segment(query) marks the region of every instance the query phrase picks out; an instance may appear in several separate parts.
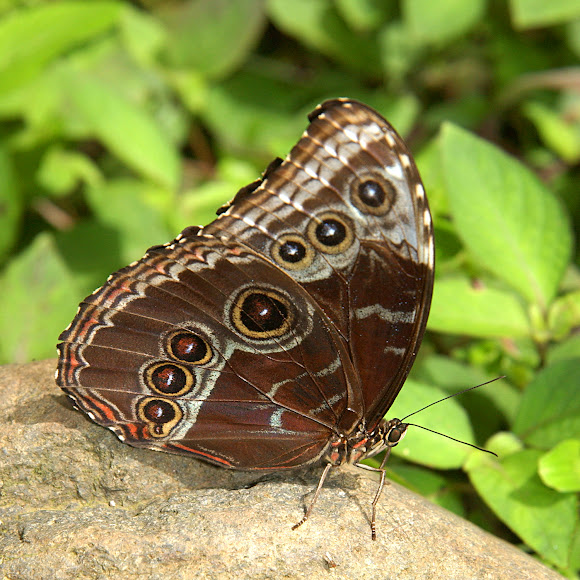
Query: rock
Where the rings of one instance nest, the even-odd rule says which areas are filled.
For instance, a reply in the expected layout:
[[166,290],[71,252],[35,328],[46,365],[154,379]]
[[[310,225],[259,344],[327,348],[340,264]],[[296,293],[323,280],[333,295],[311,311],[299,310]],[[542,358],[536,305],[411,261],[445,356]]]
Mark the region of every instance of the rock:
[[293,532],[291,526],[299,520],[321,473],[319,468],[308,471],[267,474],[227,471],[190,458],[131,448],[119,442],[112,433],[90,422],[83,414],[73,410],[67,397],[53,384],[55,360],[0,367],[0,571],[5,579],[84,579],[299,578],[498,579],[548,579],[561,577],[523,552],[393,483],[386,487],[377,512],[378,540],[371,542],[369,525],[370,505],[376,489],[376,475],[354,468],[336,469],[331,474],[309,521]]

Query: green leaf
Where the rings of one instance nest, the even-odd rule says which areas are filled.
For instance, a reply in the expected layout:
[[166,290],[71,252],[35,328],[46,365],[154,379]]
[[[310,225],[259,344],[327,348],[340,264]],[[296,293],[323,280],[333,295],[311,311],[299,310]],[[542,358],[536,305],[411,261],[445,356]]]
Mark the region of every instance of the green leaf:
[[23,201],[17,176],[13,162],[12,156],[8,149],[2,144],[0,144],[0,258],[2,262],[4,257],[15,244],[19,226],[20,218],[23,211]]
[[405,75],[409,74],[417,63],[422,51],[422,47],[416,42],[415,42],[402,22],[397,20],[390,23],[382,28],[378,35],[379,49],[382,67],[391,84],[404,86]]
[[24,125],[18,135],[19,144],[23,144],[27,148],[37,146],[38,142],[46,143],[48,135],[52,136],[56,125],[54,117],[60,114],[66,116],[69,111],[57,110],[62,87],[57,75],[52,72],[48,73],[41,73],[30,81],[11,91],[5,92],[0,91],[0,115],[4,120],[16,117],[22,118]]
[[178,214],[174,216],[172,221],[179,231],[193,223],[205,225],[215,219],[217,209],[233,198],[239,189],[257,179],[260,175],[251,164],[233,158],[223,157],[216,167],[214,179],[198,186],[193,190],[183,193],[180,197],[180,206]]
[[159,204],[166,203],[169,198],[167,191],[161,190],[136,180],[120,180],[110,181],[99,186],[87,189],[88,200],[101,224],[109,226],[118,232],[121,256],[123,261],[127,263],[141,258],[150,246],[164,243],[174,238],[178,232],[170,233],[167,228]]
[[401,8],[408,31],[414,40],[423,43],[442,43],[447,42],[467,32],[482,18],[486,5],[485,0],[440,0],[436,2],[429,0],[403,0]]
[[[306,117],[302,114],[290,116],[288,112],[293,106],[296,98],[285,84],[244,72],[237,75],[234,80],[214,86],[210,91],[207,100],[207,108],[203,114],[204,119],[223,148],[227,151],[247,151],[255,153],[256,149],[268,158],[274,155],[284,155],[295,142],[297,138],[304,129]],[[256,97],[251,97],[252,93],[257,93]]]
[[167,41],[167,33],[162,27],[158,20],[151,15],[143,11],[126,6],[121,19],[121,34],[128,51],[138,62],[144,65],[155,65],[157,56]]
[[176,68],[193,68],[211,78],[220,78],[230,73],[243,62],[258,41],[266,22],[264,10],[264,0],[196,0],[195,2],[169,3],[165,6],[161,6],[158,12],[171,32],[171,41],[167,47],[167,55],[172,66]]
[[553,336],[560,339],[566,336],[575,328],[580,327],[580,290],[566,294],[556,299],[552,305],[549,312],[549,326]]
[[388,16],[392,16],[394,12],[394,6],[382,0],[335,0],[335,4],[342,18],[354,29],[358,31],[366,31],[375,30],[387,20]]
[[545,450],[549,449],[561,441],[571,438],[580,438],[580,398],[578,394],[578,385],[580,385],[580,359],[570,359],[555,363],[542,370],[527,387],[523,395],[520,408],[513,427],[513,431],[529,444]]
[[357,72],[375,73],[380,73],[380,65],[378,45],[375,37],[356,33],[350,29],[338,14],[332,0],[293,0],[291,10],[287,0],[268,0],[268,11],[271,19],[280,30],[328,56],[339,60],[344,64]]
[[510,0],[510,4],[513,22],[515,27],[522,29],[548,26],[569,21],[580,17],[580,3],[576,0]]
[[524,449],[524,444],[517,436],[510,432],[503,431],[495,434],[486,442],[486,448],[495,453],[501,458],[511,455]]
[[25,362],[54,356],[57,337],[71,319],[77,304],[75,284],[55,247],[52,237],[45,233],[37,236],[31,245],[11,262],[0,279],[0,299],[3,305],[2,314],[0,318],[0,359],[4,362]]
[[572,535],[578,523],[577,500],[573,494],[561,494],[545,486],[540,479],[536,471],[538,460],[541,456],[541,452],[533,450],[525,450],[511,454],[500,461],[487,455],[473,453],[466,463],[465,468],[476,490],[498,517],[529,546],[550,562],[561,567],[567,567]]
[[[126,265],[128,261],[121,255],[121,234],[112,226],[100,224],[93,220],[79,220],[73,228],[55,233],[55,240],[60,254],[65,262],[70,274],[74,279],[75,296],[67,306],[71,319],[74,314],[74,307],[83,299],[103,284],[110,273]],[[133,257],[141,257],[136,253]]]
[[580,530],[578,527],[573,535],[570,550],[570,564],[569,568],[572,570],[580,570]]
[[[416,427],[409,427],[405,438],[393,449],[393,453],[410,461],[438,469],[453,469],[461,466],[471,451],[469,447]],[[451,399],[441,404],[435,405],[413,417],[412,422],[468,443],[474,443],[474,438],[468,416],[457,401]],[[388,418],[397,417],[401,418],[422,408],[446,396],[440,389],[408,379],[388,414]]]
[[[564,28],[564,32],[566,39],[566,43],[577,59],[580,57],[580,19],[576,19],[568,23]],[[580,558],[580,552],[579,554],[579,560]]]
[[175,147],[147,113],[134,104],[128,101],[112,88],[85,74],[68,71],[63,76],[71,100],[92,134],[100,139],[110,150],[134,169],[161,185],[175,191],[179,180],[180,161]]
[[548,353],[547,360],[550,365],[558,361],[569,359],[580,359],[580,334],[573,334],[565,340],[551,347]]
[[197,114],[202,111],[204,106],[206,106],[211,102],[208,98],[208,85],[205,77],[196,71],[191,70],[185,71],[176,71],[167,74],[167,79],[177,91],[183,102],[190,112]]
[[438,279],[434,289],[433,298],[429,320],[429,328],[436,331],[480,337],[519,337],[529,335],[530,330],[529,322],[520,302],[513,293],[492,288],[483,284],[480,288],[475,286],[466,279],[454,277],[455,278]]
[[490,144],[458,127],[446,123],[442,131],[441,148],[444,174],[450,206],[457,230],[476,262],[484,266],[518,290],[527,300],[545,309],[554,297],[567,265],[571,251],[571,236],[569,224],[557,200],[525,167]]
[[[421,359],[420,365],[414,368],[414,377],[443,389],[448,394],[453,394],[470,387],[481,384],[482,387],[461,395],[460,402],[465,409],[470,411],[475,408],[483,410],[484,417],[479,417],[473,427],[478,429],[484,421],[494,421],[494,426],[499,427],[499,421],[513,421],[521,396],[518,390],[508,382],[504,380],[498,380],[488,384],[482,385],[495,377],[490,377],[488,373],[477,367],[459,362],[449,357],[440,355],[430,355]],[[471,416],[475,417],[475,413]]]
[[534,123],[539,134],[543,141],[551,150],[565,161],[570,164],[577,162],[580,158],[580,130],[579,126],[563,118],[561,114],[539,102],[529,102],[524,104],[523,109],[526,116]]
[[123,7],[121,3],[106,1],[79,2],[71,1],[62,1],[53,3],[46,3],[36,7],[16,10],[0,20],[0,93],[14,89],[33,78],[43,66],[58,56],[110,29],[118,20]]
[[42,159],[37,178],[40,184],[45,188],[55,194],[67,194],[80,183],[86,183],[93,186],[98,184],[102,180],[102,176],[97,166],[85,155],[72,151],[68,151],[59,146],[54,146],[48,150]]
[[365,98],[363,102],[367,102],[382,114],[396,129],[401,136],[405,136],[410,133],[420,117],[421,113],[421,106],[416,97],[408,94],[395,97],[385,96],[379,93],[375,98],[374,94],[372,100]]
[[562,492],[567,492],[580,491],[580,440],[576,439],[567,439],[559,444],[550,451],[542,456],[539,461],[539,474],[543,482],[549,487]]
[[462,517],[465,517],[465,508],[457,486],[451,485],[449,479],[439,472],[401,462],[395,465],[387,463],[389,470],[389,478],[394,479],[400,484],[425,497],[434,503]]

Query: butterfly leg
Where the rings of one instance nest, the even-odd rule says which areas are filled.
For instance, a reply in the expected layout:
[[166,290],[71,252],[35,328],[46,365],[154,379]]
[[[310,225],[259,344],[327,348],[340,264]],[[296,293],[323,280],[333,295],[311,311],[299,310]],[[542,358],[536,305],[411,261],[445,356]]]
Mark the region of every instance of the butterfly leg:
[[302,519],[296,524],[292,526],[292,530],[296,529],[304,523],[309,517],[317,500],[326,478],[333,464],[328,463],[323,471],[316,489],[313,498]]
[[381,474],[378,488],[372,503],[371,528],[371,534],[372,540],[376,540],[376,508],[384,486],[386,474],[385,465],[390,455],[391,447],[387,447],[384,457],[379,468],[374,467],[359,463],[354,463],[355,466],[369,471],[378,472]]

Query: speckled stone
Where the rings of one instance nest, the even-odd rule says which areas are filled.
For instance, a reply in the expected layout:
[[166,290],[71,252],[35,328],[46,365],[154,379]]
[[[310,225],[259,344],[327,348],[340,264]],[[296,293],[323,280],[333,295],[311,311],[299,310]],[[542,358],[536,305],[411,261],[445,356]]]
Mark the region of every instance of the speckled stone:
[[373,474],[351,468],[334,470],[308,523],[293,532],[291,526],[302,517],[305,498],[315,487],[320,470],[269,475],[228,471],[189,458],[130,448],[74,410],[53,381],[55,360],[0,367],[0,576],[13,580],[152,579],[232,578],[415,579],[555,579],[561,577],[522,552],[426,500],[392,483],[385,489],[378,513],[378,541],[371,542],[369,525],[370,503],[377,488]]

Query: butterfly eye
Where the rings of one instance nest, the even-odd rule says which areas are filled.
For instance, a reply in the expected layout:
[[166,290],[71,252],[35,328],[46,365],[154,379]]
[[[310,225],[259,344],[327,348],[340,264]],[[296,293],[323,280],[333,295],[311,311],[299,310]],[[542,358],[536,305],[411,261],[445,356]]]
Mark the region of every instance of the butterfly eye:
[[210,361],[212,356],[212,351],[208,342],[198,335],[191,332],[179,331],[169,336],[166,342],[168,355],[176,359],[185,362],[199,365],[204,364]]
[[141,400],[138,405],[137,412],[138,416],[146,425],[151,436],[157,438],[162,437],[166,437],[171,431],[182,419],[183,413],[178,405],[173,401],[162,399],[147,398]]
[[369,179],[359,184],[353,197],[353,202],[356,207],[364,213],[369,213],[373,215],[384,215],[388,213],[395,202],[396,196],[396,189],[392,183],[383,179],[380,183],[378,180]]
[[408,425],[403,423],[399,423],[396,427],[392,427],[386,434],[385,443],[388,447],[394,447],[402,440],[406,433]]
[[180,396],[190,391],[193,387],[195,383],[194,377],[188,369],[180,365],[172,363],[161,362],[163,363],[156,363],[150,366],[145,370],[144,375],[145,383],[148,388],[155,392],[163,395],[176,396]]
[[306,242],[301,236],[293,234],[288,234],[283,236],[275,242],[272,251],[272,256],[276,262],[282,267],[288,270],[299,270],[307,268],[312,262],[314,258],[314,251],[311,245]]
[[352,244],[354,240],[354,231],[351,223],[340,215],[328,212],[322,215],[316,219],[311,221],[308,228],[308,237],[316,248],[325,253],[334,254],[344,253]]
[[289,332],[294,321],[293,309],[285,296],[270,289],[254,289],[250,288],[245,290],[235,299],[231,313],[232,323],[236,330],[246,337],[261,340],[280,337]]

